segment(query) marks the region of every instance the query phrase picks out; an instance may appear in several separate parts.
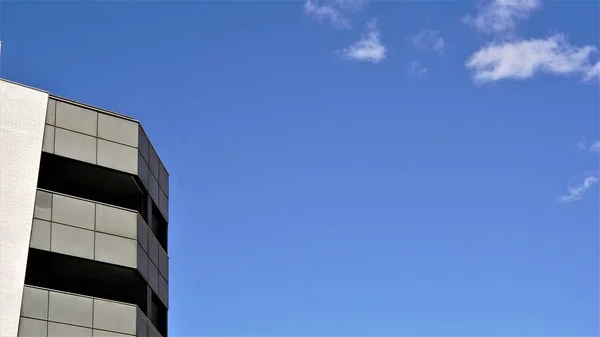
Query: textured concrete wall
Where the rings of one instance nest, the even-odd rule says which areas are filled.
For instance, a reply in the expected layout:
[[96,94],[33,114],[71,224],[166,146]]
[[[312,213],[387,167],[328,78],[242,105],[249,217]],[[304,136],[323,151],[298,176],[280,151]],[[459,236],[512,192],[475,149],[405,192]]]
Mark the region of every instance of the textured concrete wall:
[[48,93],[0,80],[0,301],[1,305],[0,316],[0,336],[17,336],[27,257],[30,238],[42,144],[48,99]]

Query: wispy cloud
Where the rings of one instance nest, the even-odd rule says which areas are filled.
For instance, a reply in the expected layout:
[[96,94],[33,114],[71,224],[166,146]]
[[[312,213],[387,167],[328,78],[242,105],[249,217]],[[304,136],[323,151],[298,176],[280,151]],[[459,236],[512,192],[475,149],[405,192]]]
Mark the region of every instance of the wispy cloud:
[[596,140],[588,143],[585,139],[586,138],[582,138],[577,144],[577,149],[582,150],[600,154],[600,140]]
[[415,47],[421,49],[432,49],[438,53],[443,54],[445,50],[446,44],[445,40],[441,37],[438,31],[432,30],[423,29],[418,32],[414,37],[413,35],[412,41]]
[[350,28],[351,24],[348,15],[351,12],[361,9],[366,1],[362,0],[306,0],[304,4],[304,12],[317,21],[328,21],[333,26],[337,28]]
[[593,66],[589,68],[585,74],[584,79],[584,81],[589,81],[597,79],[600,79],[600,61],[596,61],[598,62]]
[[599,153],[600,153],[600,140],[597,140],[593,142],[588,149],[590,152]]
[[557,202],[573,202],[578,201],[582,199],[584,193],[596,184],[598,183],[598,179],[596,175],[589,174],[585,176],[583,182],[569,187],[566,194],[557,198]]
[[428,69],[420,64],[419,62],[414,61],[409,63],[409,72],[414,75],[419,76],[423,76],[427,73]]
[[362,9],[365,5],[367,1],[365,0],[331,0],[335,5],[342,9],[355,11],[358,10]]
[[386,58],[387,48],[381,43],[381,35],[376,23],[376,19],[371,19],[366,26],[365,31],[359,40],[354,43],[347,48],[340,51],[346,59],[360,61],[368,62],[376,64],[380,62]]
[[589,45],[580,47],[572,46],[563,35],[557,34],[544,39],[535,39],[496,43],[492,43],[475,52],[465,63],[466,68],[472,71],[474,80],[478,82],[490,82],[509,79],[522,80],[530,78],[537,74],[544,73],[558,75],[582,75],[585,80],[593,71],[594,67],[590,61],[590,57],[597,51],[596,47]]
[[[583,180],[581,183],[568,187],[566,195],[561,196],[557,198],[557,201],[562,202],[572,202],[577,201],[582,199],[584,193],[588,190],[593,186],[598,183],[598,177],[599,173],[597,170],[592,173],[587,173],[583,175]],[[591,142],[587,142],[583,137],[577,144],[577,148],[580,150],[593,153],[600,154],[600,140],[596,140]]]
[[516,29],[518,21],[527,19],[533,11],[541,6],[541,0],[487,0],[480,3],[478,12],[476,16],[465,16],[462,21],[476,28],[479,31],[485,34],[512,34]]

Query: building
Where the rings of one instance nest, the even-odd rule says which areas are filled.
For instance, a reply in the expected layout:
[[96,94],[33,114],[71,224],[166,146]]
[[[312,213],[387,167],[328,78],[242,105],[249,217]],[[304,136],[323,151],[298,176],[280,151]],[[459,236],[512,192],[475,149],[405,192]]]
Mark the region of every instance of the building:
[[46,92],[0,79],[0,304],[0,336],[36,336],[61,337],[108,336],[167,337],[168,283],[167,229],[168,225],[169,175],[140,124],[132,118],[51,95]]

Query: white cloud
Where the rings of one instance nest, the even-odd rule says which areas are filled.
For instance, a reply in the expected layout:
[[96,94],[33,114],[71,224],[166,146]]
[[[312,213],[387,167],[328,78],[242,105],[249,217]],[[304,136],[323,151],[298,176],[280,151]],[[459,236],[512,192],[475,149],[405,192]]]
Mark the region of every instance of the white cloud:
[[415,46],[420,49],[426,49],[430,48],[440,54],[443,54],[445,49],[446,44],[444,39],[440,35],[438,31],[432,30],[424,30],[419,31],[414,37],[413,35],[412,41]]
[[475,52],[465,63],[466,68],[472,71],[475,82],[489,82],[510,79],[524,80],[532,77],[537,74],[544,73],[559,75],[570,75],[577,74],[587,77],[595,66],[591,66],[590,56],[597,51],[596,47],[589,45],[578,47],[572,46],[563,35],[557,34],[544,39],[535,39],[496,43],[492,43]]
[[598,178],[593,175],[587,175],[581,184],[571,186],[567,190],[567,194],[557,198],[557,201],[562,202],[571,202],[578,201],[582,199],[584,193],[593,186],[598,183]]
[[588,150],[591,152],[596,153],[600,153],[600,140],[596,140],[589,146]]
[[587,81],[593,80],[596,79],[600,79],[600,61],[598,61],[594,66],[590,67],[586,73],[585,72],[584,80]]
[[366,24],[366,31],[360,39],[345,49],[341,50],[341,52],[346,59],[374,63],[378,63],[386,58],[387,48],[381,43],[381,35],[376,23],[376,19],[373,19]]
[[409,67],[409,71],[413,74],[418,76],[422,76],[426,74],[428,70],[429,69],[423,66],[418,62],[412,61],[414,62],[410,62]]
[[350,28],[351,25],[347,15],[350,12],[358,10],[362,7],[365,1],[363,0],[306,0],[304,4],[304,12],[318,21],[329,21],[334,27],[341,28]]
[[509,34],[515,31],[518,21],[527,19],[533,11],[541,6],[541,0],[486,0],[480,6],[478,14],[474,17],[470,16],[466,16],[463,21],[477,29],[479,31],[486,34]]
[[[557,201],[562,202],[571,202],[581,200],[584,192],[585,192],[593,186],[598,183],[598,170],[597,172],[584,174],[584,178],[583,182],[577,185],[570,186],[567,190],[567,194],[557,198]],[[580,150],[600,154],[600,140],[596,140],[589,143],[583,138],[577,143],[577,148]]]
[[598,140],[592,141],[588,146],[588,142],[584,139],[586,138],[582,138],[576,145],[577,149],[580,150],[587,151],[600,154],[600,140]]
[[330,0],[341,9],[353,10],[357,10],[362,9],[366,2],[366,0]]

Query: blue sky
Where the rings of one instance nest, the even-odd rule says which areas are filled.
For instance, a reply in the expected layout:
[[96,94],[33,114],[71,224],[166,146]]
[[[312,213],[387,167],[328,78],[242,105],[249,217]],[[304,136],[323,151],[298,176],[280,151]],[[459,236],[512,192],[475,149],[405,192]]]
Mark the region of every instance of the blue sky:
[[393,1],[312,1],[218,2],[2,2],[0,6],[1,76],[76,100],[134,116],[142,122],[171,175],[170,255],[171,259],[170,336],[595,336],[600,335],[598,155],[600,93],[598,84],[600,36],[599,2],[592,1]]

